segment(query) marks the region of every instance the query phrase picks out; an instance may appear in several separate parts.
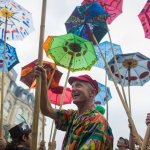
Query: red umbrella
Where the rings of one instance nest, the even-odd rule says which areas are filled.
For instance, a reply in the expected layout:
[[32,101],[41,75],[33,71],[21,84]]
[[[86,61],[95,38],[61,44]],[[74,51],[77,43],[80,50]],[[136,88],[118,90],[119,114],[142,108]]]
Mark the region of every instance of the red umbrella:
[[[65,87],[59,86],[58,87],[49,89],[48,92],[48,96],[51,103],[56,105],[60,106],[61,102],[61,100],[63,89]],[[70,88],[66,88],[64,99],[63,104],[71,104],[72,100],[73,100],[71,94],[71,89]]]
[[150,0],[148,0],[141,12],[140,12],[138,16],[140,20],[143,27],[145,33],[145,37],[150,39]]
[[111,24],[112,21],[118,16],[122,13],[122,8],[123,0],[85,0],[82,2],[82,6],[83,5],[93,2],[98,2],[110,15],[107,19],[107,23],[110,24]]
[[[30,88],[35,88],[36,84],[36,82],[34,72],[34,67],[38,64],[38,60],[36,60],[32,62],[23,67],[22,68],[20,81],[21,81],[25,84]],[[53,72],[53,71],[56,67],[57,66],[53,63],[47,61],[43,61],[43,65],[44,67],[47,71],[47,77],[49,81],[51,76]],[[56,69],[52,80],[50,86],[52,88],[57,87],[59,82],[62,75],[62,73]]]

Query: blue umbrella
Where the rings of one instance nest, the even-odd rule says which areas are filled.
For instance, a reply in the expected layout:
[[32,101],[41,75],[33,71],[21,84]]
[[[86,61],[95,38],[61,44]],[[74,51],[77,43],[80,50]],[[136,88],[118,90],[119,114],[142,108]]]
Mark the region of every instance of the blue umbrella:
[[95,43],[95,41],[93,38],[93,33],[96,38],[96,39],[99,43],[100,41],[104,36],[107,32],[106,20],[109,15],[103,8],[101,5],[96,2],[88,4],[82,6],[78,6],[76,7],[71,15],[65,23],[66,29],[67,29],[67,33],[72,33],[84,38],[91,41]]
[[[15,65],[19,63],[19,61],[16,53],[15,48],[8,44],[6,44],[6,55],[5,66],[4,71],[7,72],[11,70]],[[0,39],[0,71],[2,71],[4,55],[4,41]]]
[[106,94],[106,86],[98,82],[99,91],[100,91],[95,98],[95,104],[105,105],[107,103],[106,100],[108,101],[112,98],[110,90],[111,89],[107,87],[107,97]]
[[[101,48],[102,52],[104,55],[107,62],[109,62],[113,57],[112,49],[111,47],[111,43],[107,41],[106,41],[104,42],[103,42],[99,44]],[[99,52],[99,50],[97,46],[96,45],[94,46],[97,57],[98,57],[98,61],[93,65],[96,67],[103,68],[103,69],[105,68],[105,64],[101,55]],[[122,51],[120,45],[119,45],[112,43],[112,44],[114,51],[115,55],[118,54],[122,54]]]

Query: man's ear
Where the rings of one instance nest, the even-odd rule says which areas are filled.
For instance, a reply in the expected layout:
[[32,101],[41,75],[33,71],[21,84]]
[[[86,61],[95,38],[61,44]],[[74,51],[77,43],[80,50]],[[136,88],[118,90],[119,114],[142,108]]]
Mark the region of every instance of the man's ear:
[[27,138],[24,134],[22,137],[23,142],[24,141],[28,140],[27,139]]

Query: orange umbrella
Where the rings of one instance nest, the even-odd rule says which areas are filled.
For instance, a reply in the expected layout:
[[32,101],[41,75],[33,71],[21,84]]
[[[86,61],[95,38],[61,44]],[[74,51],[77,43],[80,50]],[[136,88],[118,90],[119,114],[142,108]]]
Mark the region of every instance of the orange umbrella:
[[[21,75],[20,81],[21,81],[25,84],[30,88],[35,88],[36,84],[36,82],[34,72],[34,67],[38,64],[38,60],[36,60],[32,62],[23,67],[22,66]],[[50,85],[50,88],[54,88],[57,87],[59,82],[62,75],[62,73],[61,72],[57,70],[56,68],[56,64],[55,64],[51,62],[45,61],[43,61],[43,66],[47,71],[47,78],[49,81],[54,69],[56,69],[55,71],[53,78]]]

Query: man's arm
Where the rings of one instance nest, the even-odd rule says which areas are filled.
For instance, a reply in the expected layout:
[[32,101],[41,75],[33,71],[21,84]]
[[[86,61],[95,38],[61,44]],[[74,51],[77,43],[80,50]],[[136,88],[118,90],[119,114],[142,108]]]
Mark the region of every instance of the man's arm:
[[35,76],[37,77],[41,77],[41,94],[40,103],[40,107],[42,114],[51,118],[55,120],[57,119],[57,110],[53,108],[52,107],[48,98],[48,96],[47,89],[48,91],[47,84],[47,74],[45,69],[41,66],[36,66],[35,69]]

